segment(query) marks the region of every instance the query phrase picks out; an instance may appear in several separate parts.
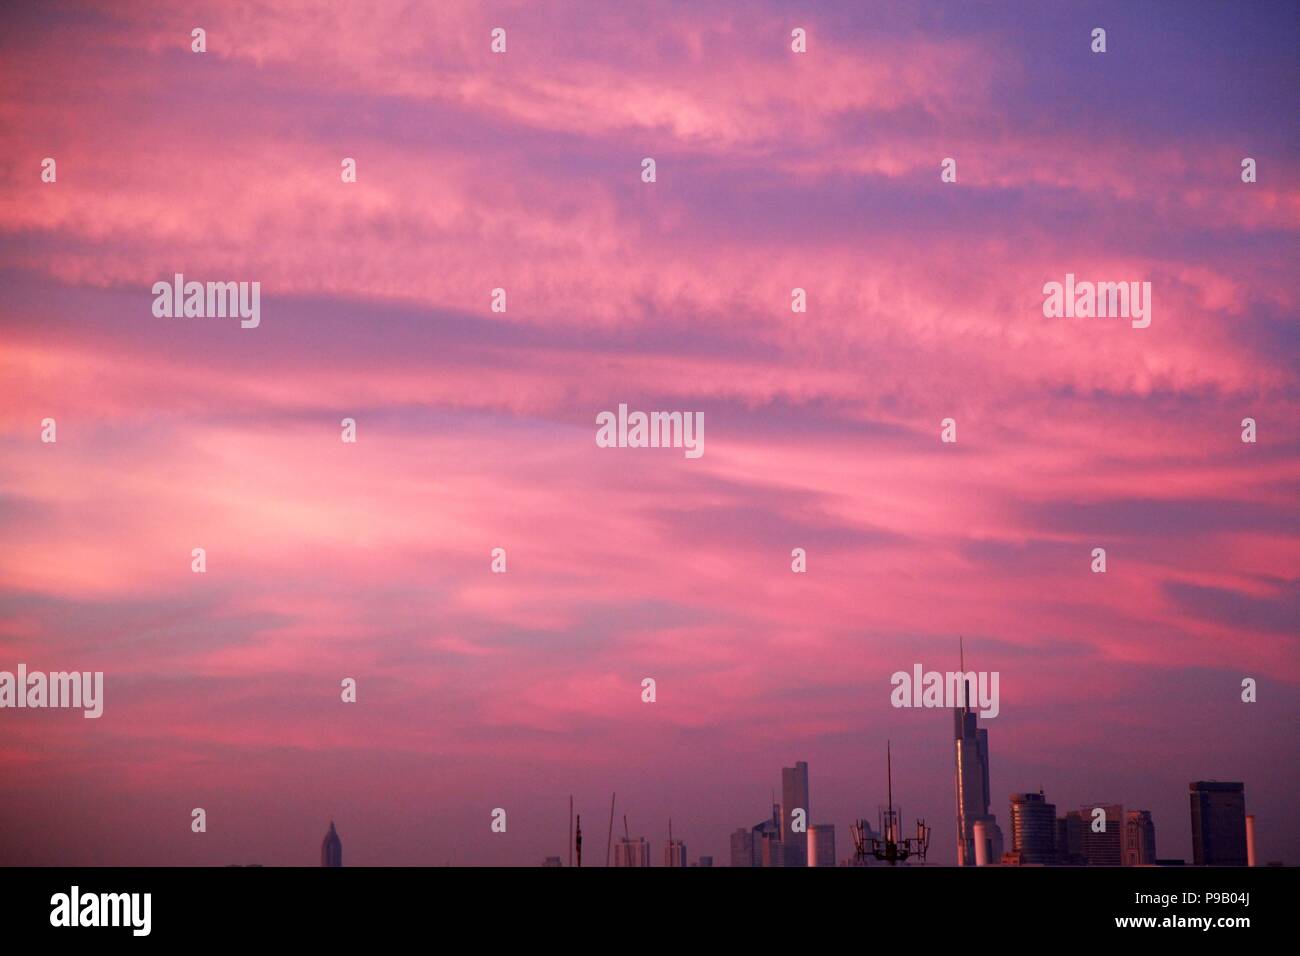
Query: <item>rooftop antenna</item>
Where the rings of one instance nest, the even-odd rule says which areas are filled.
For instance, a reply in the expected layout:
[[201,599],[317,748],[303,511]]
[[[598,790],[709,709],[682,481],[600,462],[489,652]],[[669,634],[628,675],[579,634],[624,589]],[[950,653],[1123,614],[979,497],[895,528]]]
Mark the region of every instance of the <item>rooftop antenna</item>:
[[887,790],[888,810],[891,820],[893,815],[892,798],[892,767],[891,742],[887,740]]
[[577,817],[577,825],[575,843],[577,858],[577,865],[580,869],[582,860],[582,842],[581,819],[579,814]]
[[923,819],[917,819],[917,832],[915,837],[899,838],[898,819],[892,804],[892,759],[891,744],[887,740],[887,789],[888,809],[881,823],[881,833],[875,837],[870,835],[870,828],[866,820],[860,820],[850,828],[855,845],[857,860],[864,864],[869,857],[894,865],[915,856],[923,861],[928,850],[930,831]]

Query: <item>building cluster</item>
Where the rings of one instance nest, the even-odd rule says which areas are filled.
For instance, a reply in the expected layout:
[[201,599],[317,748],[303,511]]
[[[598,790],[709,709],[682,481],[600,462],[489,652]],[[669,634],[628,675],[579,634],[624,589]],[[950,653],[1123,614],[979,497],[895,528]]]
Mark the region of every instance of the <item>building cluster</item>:
[[[991,808],[988,731],[978,725],[978,715],[967,703],[954,709],[954,765],[957,865],[962,866],[1012,865],[1099,866],[1181,865],[1184,861],[1157,858],[1155,826],[1150,811],[1111,803],[1090,803],[1058,816],[1056,806],[1048,802],[1043,792],[1012,794],[1010,801],[1009,832],[1005,836]],[[809,825],[802,833],[794,823],[801,808],[803,819],[809,819],[808,765],[801,762],[783,770],[782,802],[773,804],[771,817],[747,829],[737,829],[731,836],[731,866],[753,867],[835,865],[834,827],[828,824]],[[1189,784],[1194,866],[1255,866],[1254,817],[1245,814],[1244,787],[1240,782],[1197,781]],[[866,865],[860,853],[840,865]],[[867,837],[877,836],[866,821],[858,822]]]
[[[967,704],[954,710],[956,808],[958,865],[998,865],[1137,866],[1182,864],[1182,860],[1162,860],[1157,857],[1155,827],[1149,810],[1125,809],[1121,804],[1091,803],[1058,817],[1056,806],[1048,802],[1043,792],[1012,794],[1010,802],[1010,848],[1004,848],[1004,838],[989,803],[989,754],[987,730],[979,727],[977,716]],[[1255,866],[1254,818],[1246,816],[1243,783],[1202,781],[1189,784],[1194,866]]]
[[825,823],[811,824],[808,763],[799,760],[794,766],[782,769],[782,797],[780,803],[773,802],[771,816],[748,829],[742,828],[732,833],[730,845],[731,865],[737,867],[836,866],[834,825]]
[[1087,805],[1058,817],[1055,805],[1047,802],[1042,791],[1035,793],[1020,793],[1011,795],[1010,808],[1011,848],[999,856],[999,862],[1009,865],[1088,865],[1119,866],[1156,865],[1155,830],[1150,812],[1146,810],[1125,810],[1122,805],[1097,803]]
[[[956,852],[958,866],[1018,865],[1093,866],[1181,865],[1184,861],[1157,858],[1155,826],[1150,811],[1106,803],[1090,803],[1060,815],[1042,792],[1014,793],[1010,798],[1009,831],[1005,836],[990,806],[988,730],[978,726],[978,716],[967,703],[954,709]],[[808,764],[801,761],[782,769],[781,802],[773,802],[770,816],[748,828],[736,829],[730,838],[730,864],[734,867],[837,866],[834,825],[812,822]],[[1256,866],[1254,817],[1245,813],[1244,786],[1241,782],[1197,781],[1189,785],[1194,866]],[[652,858],[651,843],[644,837],[632,838],[626,834],[611,845],[613,867],[650,867]],[[669,837],[662,848],[662,866],[688,867],[685,841],[673,838],[670,820]],[[342,844],[332,822],[321,849],[321,866],[342,866]],[[855,823],[855,844],[880,837],[865,819]],[[882,816],[882,828],[892,840],[897,837],[897,816],[892,808]],[[838,865],[866,865],[868,855],[860,850]],[[712,867],[714,858],[702,855],[692,866]],[[561,857],[547,857],[543,866],[564,866]]]

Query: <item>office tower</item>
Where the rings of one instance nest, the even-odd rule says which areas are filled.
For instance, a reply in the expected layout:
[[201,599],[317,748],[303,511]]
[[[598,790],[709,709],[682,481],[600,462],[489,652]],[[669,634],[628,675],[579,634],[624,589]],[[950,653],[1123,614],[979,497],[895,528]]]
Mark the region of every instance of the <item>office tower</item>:
[[[807,864],[808,846],[807,826],[810,820],[808,763],[799,760],[794,767],[782,769],[782,797],[780,817],[780,838],[785,846],[785,857],[789,866],[803,866]],[[794,810],[802,810],[802,828],[799,832],[792,829]]]
[[786,861],[785,847],[781,837],[781,804],[773,804],[770,817],[751,828],[753,852],[753,866],[784,866]]
[[547,856],[542,864],[543,868],[563,867],[563,860],[558,856]]
[[[1124,806],[1095,803],[1084,805],[1080,811],[1085,827],[1083,834],[1083,853],[1088,866],[1119,866],[1123,864],[1123,844],[1125,825]],[[1099,831],[1101,818],[1095,813],[1098,808],[1104,811],[1105,829]]]
[[732,833],[730,842],[731,848],[731,867],[752,867],[756,865],[755,860],[754,834],[751,829],[740,828]]
[[1083,814],[1079,811],[1068,811],[1065,816],[1057,819],[1057,831],[1056,844],[1058,865],[1081,866],[1086,865],[1086,858],[1084,854],[1084,833],[1087,827]]
[[1254,868],[1257,864],[1255,836],[1255,815],[1246,815],[1247,860],[1247,865]]
[[613,845],[614,867],[647,867],[651,866],[650,857],[650,844],[643,836],[633,839],[624,837]]
[[[967,688],[960,707],[954,708],[957,857],[957,866],[975,866],[974,823],[981,820],[986,821],[991,848],[997,851],[989,857],[993,863],[1001,859],[1001,831],[997,828],[995,815],[990,814],[989,763],[987,730],[978,728],[977,715],[969,706],[976,674],[963,671],[962,684]],[[995,830],[997,847],[991,847]]]
[[321,851],[321,867],[342,867],[342,852],[341,841],[336,831],[334,822],[330,821],[330,828],[323,841]]
[[687,867],[686,850],[683,840],[670,840],[665,843],[663,857],[664,861],[663,865],[667,867]]
[[1011,795],[1010,812],[1010,822],[1012,842],[1012,853],[1018,854],[1018,862],[1022,864],[1054,864],[1056,860],[1056,806],[1047,802],[1041,789],[1039,793],[1020,793]]
[[1155,831],[1150,812],[1145,810],[1131,810],[1126,813],[1123,843],[1123,866],[1133,866],[1156,865]]
[[1244,804],[1244,785],[1239,782],[1211,782],[1202,781],[1189,784],[1194,864],[1210,866],[1247,866],[1246,827]]
[[817,867],[836,866],[835,849],[835,827],[831,824],[819,824],[809,828],[808,835],[808,866]]
[[787,865],[786,849],[778,834],[770,831],[755,834],[755,848],[756,860],[755,865],[761,867],[783,867]]
[[713,864],[713,857],[710,855],[703,855],[698,858],[697,866],[703,868],[712,868]]

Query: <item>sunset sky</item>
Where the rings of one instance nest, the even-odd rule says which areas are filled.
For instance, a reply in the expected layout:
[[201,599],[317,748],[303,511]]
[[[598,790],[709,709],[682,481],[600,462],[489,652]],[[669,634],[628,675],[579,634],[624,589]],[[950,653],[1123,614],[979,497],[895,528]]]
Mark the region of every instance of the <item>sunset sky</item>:
[[[934,826],[933,862],[955,862],[951,713],[890,707],[890,674],[913,666],[955,671],[960,635],[969,669],[1000,672],[1001,713],[988,722],[994,811],[1006,833],[1010,793],[1042,788],[1059,811],[1109,802],[1153,812],[1159,856],[1191,859],[1188,782],[1243,780],[1263,859],[1300,863],[1300,333],[1297,11],[1295,4],[372,2],[136,2],[4,4],[0,30],[0,669],[104,671],[104,717],[63,710],[0,710],[0,864],[314,865],[332,818],[348,864],[534,865],[565,851],[570,793],[582,815],[587,859],[603,862],[611,791],[658,866],[670,816],[689,853],[727,864],[729,832],[764,819],[783,766],[809,761],[811,823],[835,823],[838,857],[850,856],[849,823],[885,801],[885,739],[893,740],[895,802]],[[597,448],[596,415],[618,408],[704,412],[705,451]],[[1065,278],[1152,283],[1152,321],[1043,317],[1043,284]],[[261,282],[261,320],[154,317],[152,284],[179,274],[197,280]],[[791,288],[807,289],[807,314],[791,313]],[[808,53],[790,51],[792,28],[807,29]],[[1242,418],[1257,419],[1258,443],[1241,442]],[[208,811],[208,833],[190,832],[194,807]],[[1258,703],[1241,702],[1242,678],[1258,681]],[[1107,549],[1107,574],[1089,570],[1094,547]],[[357,703],[340,701],[342,678],[357,679]],[[939,181],[944,157],[957,159],[957,183]],[[494,807],[508,810],[507,833],[490,832]],[[794,547],[807,549],[808,573],[791,573]],[[207,30],[207,53],[191,53],[192,28]],[[340,181],[342,158],[356,158],[357,183]],[[508,30],[505,55],[488,48],[496,26]],[[342,418],[357,420],[357,443],[340,441]],[[1242,158],[1257,160],[1258,182],[1241,182]],[[207,573],[191,573],[193,548],[207,549]],[[657,702],[641,703],[642,678],[657,680]],[[1107,29],[1107,53],[1089,51],[1096,26]],[[507,313],[489,310],[495,287],[507,289]],[[507,549],[508,573],[489,570],[496,547]],[[946,417],[957,420],[957,444],[939,441]]]

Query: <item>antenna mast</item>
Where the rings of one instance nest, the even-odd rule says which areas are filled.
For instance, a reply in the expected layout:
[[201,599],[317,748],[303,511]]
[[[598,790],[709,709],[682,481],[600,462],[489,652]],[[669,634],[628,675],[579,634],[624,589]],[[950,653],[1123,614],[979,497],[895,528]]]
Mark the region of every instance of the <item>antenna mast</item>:
[[612,829],[614,817],[614,810],[616,793],[612,793],[611,798],[611,805],[609,825],[609,829],[607,839],[607,849],[606,866],[610,866],[610,853],[612,845]]

